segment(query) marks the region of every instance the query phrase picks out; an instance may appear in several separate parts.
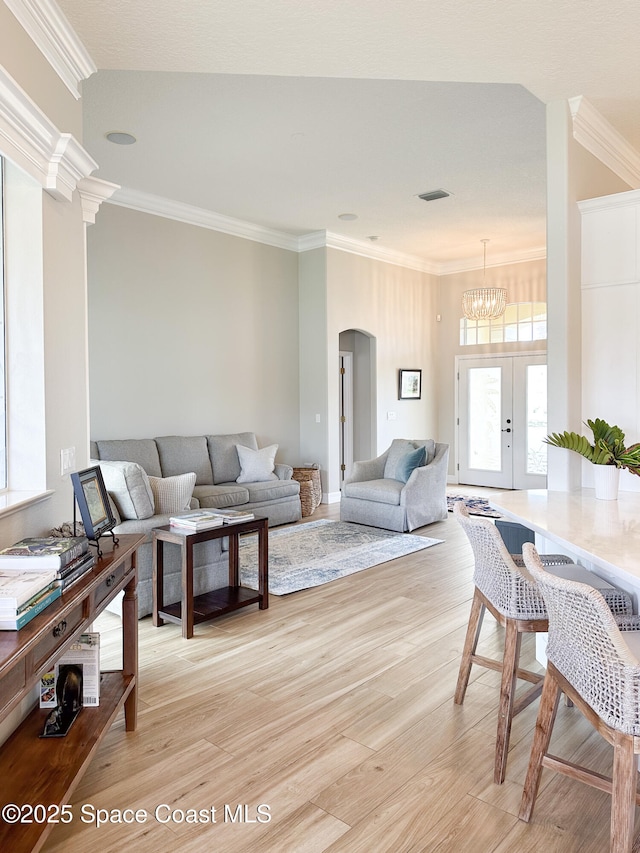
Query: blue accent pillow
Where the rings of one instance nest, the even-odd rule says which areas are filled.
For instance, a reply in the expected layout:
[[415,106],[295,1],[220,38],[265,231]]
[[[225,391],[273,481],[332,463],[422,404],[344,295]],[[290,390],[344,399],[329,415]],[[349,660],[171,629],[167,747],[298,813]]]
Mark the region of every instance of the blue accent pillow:
[[396,479],[406,483],[415,468],[423,466],[426,461],[426,449],[424,445],[408,453],[402,457],[398,463],[396,470]]

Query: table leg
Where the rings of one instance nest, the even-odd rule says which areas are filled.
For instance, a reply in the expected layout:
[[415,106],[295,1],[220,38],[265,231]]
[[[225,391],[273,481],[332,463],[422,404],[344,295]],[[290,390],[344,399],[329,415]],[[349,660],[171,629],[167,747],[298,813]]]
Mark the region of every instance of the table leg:
[[152,588],[153,600],[152,621],[154,626],[160,626],[164,624],[164,620],[159,615],[159,610],[161,610],[164,604],[164,593],[163,589],[164,571],[164,542],[158,539],[154,536],[152,541],[153,567],[153,573]]
[[[135,680],[135,686],[130,692],[124,704],[125,722],[125,731],[134,731],[137,726],[138,662],[138,609],[137,576],[125,586],[122,610],[123,674],[132,676]],[[137,560],[137,554],[133,554],[133,560]]]
[[235,588],[240,585],[239,572],[239,534],[234,530],[229,530],[229,586]]
[[181,546],[182,566],[182,591],[181,614],[182,634],[183,638],[188,639],[193,636],[194,624],[193,578],[193,548],[191,542],[187,542]]
[[269,605],[268,584],[268,520],[264,524],[258,531],[258,560],[259,592],[260,598],[259,605],[259,609],[267,609]]

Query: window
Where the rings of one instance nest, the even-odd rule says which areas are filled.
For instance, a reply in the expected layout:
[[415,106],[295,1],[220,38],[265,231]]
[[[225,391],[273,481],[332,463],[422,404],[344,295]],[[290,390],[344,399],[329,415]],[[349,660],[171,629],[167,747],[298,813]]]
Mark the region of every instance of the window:
[[526,342],[536,340],[545,340],[547,336],[547,324],[546,303],[538,302],[509,303],[503,316],[496,320],[469,320],[463,317],[460,321],[460,346],[497,343]]

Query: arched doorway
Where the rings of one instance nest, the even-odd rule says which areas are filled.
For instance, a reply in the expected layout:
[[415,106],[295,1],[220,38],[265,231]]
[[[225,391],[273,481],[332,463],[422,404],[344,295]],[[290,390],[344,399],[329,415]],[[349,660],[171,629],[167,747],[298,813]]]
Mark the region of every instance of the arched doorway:
[[348,329],[339,333],[339,422],[338,426],[340,438],[340,486],[350,471],[353,461],[372,458],[375,454],[377,445],[376,395],[376,338],[364,331],[355,329]]

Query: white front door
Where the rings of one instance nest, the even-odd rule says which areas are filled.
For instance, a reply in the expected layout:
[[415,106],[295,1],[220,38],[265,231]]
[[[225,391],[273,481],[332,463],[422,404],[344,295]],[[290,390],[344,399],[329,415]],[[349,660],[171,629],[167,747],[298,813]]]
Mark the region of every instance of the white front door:
[[546,357],[542,355],[458,358],[458,483],[509,489],[546,488],[546,445],[541,441],[547,433],[546,400]]

